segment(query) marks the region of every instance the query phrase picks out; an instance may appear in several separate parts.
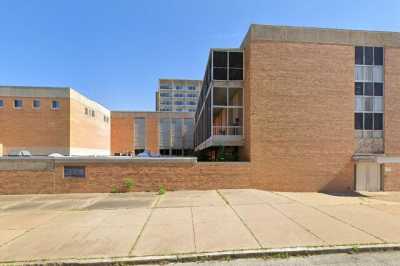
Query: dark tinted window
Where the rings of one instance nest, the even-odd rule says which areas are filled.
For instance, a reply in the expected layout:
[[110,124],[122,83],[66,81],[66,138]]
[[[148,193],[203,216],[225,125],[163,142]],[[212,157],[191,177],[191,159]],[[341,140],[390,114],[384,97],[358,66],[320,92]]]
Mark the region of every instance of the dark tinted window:
[[363,64],[363,47],[356,47],[355,50],[355,64]]
[[213,71],[213,79],[216,80],[227,80],[227,68],[214,68]]
[[369,96],[373,96],[373,83],[369,82],[366,82],[364,85],[364,95]]
[[374,64],[377,65],[383,65],[383,48],[381,47],[375,47],[374,50]]
[[363,113],[355,113],[355,129],[357,129],[362,130],[363,128]]
[[367,130],[372,130],[373,128],[373,114],[371,113],[364,113],[364,129]]
[[21,108],[23,105],[23,101],[21,100],[14,100],[14,107],[17,108]]
[[84,178],[85,176],[85,167],[83,166],[76,166],[78,167],[72,166],[65,166],[64,169],[64,177],[75,178]]
[[227,52],[215,51],[213,53],[213,66],[216,67],[227,67]]
[[[60,107],[60,102],[58,101],[52,101],[52,109],[59,109]],[[93,112],[94,114],[94,111]]]
[[3,107],[4,105],[4,101],[2,100],[0,100],[0,107]]
[[229,67],[238,68],[242,68],[243,66],[243,54],[240,52],[230,52],[229,55]]
[[33,107],[35,108],[39,108],[40,106],[40,100],[33,100]]
[[383,130],[383,114],[381,113],[374,113],[374,129],[377,130]]
[[383,83],[374,83],[374,95],[377,96],[383,96]]
[[372,65],[373,63],[373,48],[371,47],[365,47],[364,50],[365,61],[364,64],[367,65]]
[[363,95],[363,83],[361,82],[356,82],[355,85],[355,95]]
[[229,80],[243,80],[243,70],[241,69],[229,69]]

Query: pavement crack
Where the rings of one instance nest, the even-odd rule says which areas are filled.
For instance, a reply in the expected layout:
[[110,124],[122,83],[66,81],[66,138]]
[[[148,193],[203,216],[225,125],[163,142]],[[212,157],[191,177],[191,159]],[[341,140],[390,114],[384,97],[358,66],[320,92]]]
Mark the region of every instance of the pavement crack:
[[195,229],[194,220],[193,209],[194,208],[190,207],[191,217],[192,223],[193,237],[195,252],[197,252],[197,242]]
[[129,256],[132,255],[133,252],[137,245],[139,241],[142,236],[145,229],[158,204],[161,199],[161,197],[164,195],[158,195],[158,197],[157,199],[151,207],[150,210],[150,212],[147,218],[140,231],[140,232],[135,240],[135,241],[128,253]]
[[222,194],[219,190],[216,190],[217,193],[227,205],[233,212],[245,227],[249,232],[255,240],[260,248],[264,248],[263,247],[260,241],[256,236],[255,234],[247,224],[232,206],[229,202]]

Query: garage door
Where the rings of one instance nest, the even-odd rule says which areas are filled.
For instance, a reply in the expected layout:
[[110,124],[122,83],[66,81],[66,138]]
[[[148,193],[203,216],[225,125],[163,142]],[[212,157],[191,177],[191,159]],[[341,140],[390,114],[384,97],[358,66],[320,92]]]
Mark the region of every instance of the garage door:
[[358,162],[356,168],[356,191],[380,191],[381,189],[381,177],[380,164],[372,162]]

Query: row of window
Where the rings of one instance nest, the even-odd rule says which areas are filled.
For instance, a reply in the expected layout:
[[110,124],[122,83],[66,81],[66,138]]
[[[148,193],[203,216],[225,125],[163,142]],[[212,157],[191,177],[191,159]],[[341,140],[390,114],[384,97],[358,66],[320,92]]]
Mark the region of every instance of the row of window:
[[[91,109],[87,107],[86,106],[84,110],[85,115],[92,117],[96,117],[96,113],[95,110]],[[109,119],[111,118],[107,117],[109,116],[103,115],[103,120],[105,123],[109,123]]]
[[[176,87],[175,85],[175,90],[188,90],[192,91],[196,90],[196,87],[194,86],[185,86],[177,85]],[[173,89],[172,84],[160,84],[160,89],[172,90]]]
[[355,129],[358,130],[383,130],[383,113],[355,113]]
[[367,82],[355,82],[355,95],[374,96],[383,96],[383,83],[377,82],[379,83]]
[[185,97],[188,98],[195,98],[199,95],[195,94],[191,94],[175,93],[173,96],[172,93],[160,93],[160,96],[163,97],[170,97],[185,98]]
[[[15,109],[19,109],[23,108],[24,104],[24,100],[20,99],[16,99],[13,101],[13,105]],[[41,100],[39,99],[34,99],[32,102],[32,107],[35,109],[40,109],[41,107]],[[56,110],[60,109],[61,106],[59,101],[55,100],[54,99],[51,103],[51,109]],[[0,99],[0,108],[3,108],[4,106],[4,100]]]
[[360,65],[383,65],[384,57],[383,52],[383,48],[381,47],[369,47],[357,46],[355,49],[355,64]]
[[[196,102],[194,101],[186,101],[188,102],[180,101],[175,101],[174,104],[177,105],[188,105],[192,106],[196,105]],[[160,104],[163,105],[172,105],[172,101],[161,101]]]

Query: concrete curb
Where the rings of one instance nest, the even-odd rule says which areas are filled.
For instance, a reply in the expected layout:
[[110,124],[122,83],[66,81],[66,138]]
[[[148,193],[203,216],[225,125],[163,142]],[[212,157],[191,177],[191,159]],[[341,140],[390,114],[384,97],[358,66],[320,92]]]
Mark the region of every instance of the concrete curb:
[[132,257],[121,257],[99,258],[77,259],[43,260],[21,261],[0,261],[0,265],[28,265],[32,266],[41,265],[53,266],[66,265],[77,266],[81,265],[100,266],[113,265],[117,266],[125,264],[132,265],[138,265],[155,264],[168,263],[187,262],[206,261],[226,259],[255,258],[275,258],[293,256],[299,256],[316,255],[342,253],[380,252],[387,251],[400,251],[400,244],[378,244],[374,245],[335,246],[321,247],[305,247],[289,248],[263,249],[232,251],[212,252],[174,255],[154,256]]

